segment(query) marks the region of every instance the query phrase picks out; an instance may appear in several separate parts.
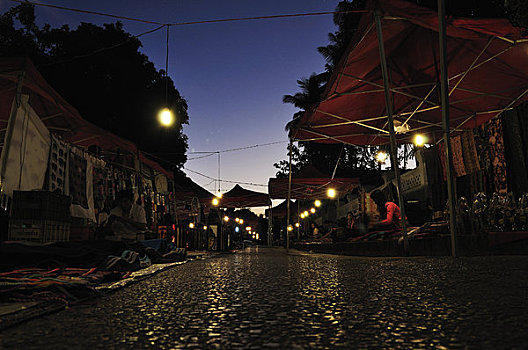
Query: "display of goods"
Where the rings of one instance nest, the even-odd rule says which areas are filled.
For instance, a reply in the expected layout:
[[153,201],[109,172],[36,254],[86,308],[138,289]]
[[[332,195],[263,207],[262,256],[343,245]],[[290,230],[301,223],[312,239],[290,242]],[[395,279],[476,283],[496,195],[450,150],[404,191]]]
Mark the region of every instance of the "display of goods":
[[10,219],[8,239],[11,240],[21,240],[44,243],[59,241],[68,241],[70,238],[70,224],[67,222],[47,220],[22,220]]
[[14,191],[11,212],[11,218],[18,220],[47,220],[64,222],[68,222],[71,220],[70,213],[70,207],[71,201],[70,197],[57,193],[46,191]]

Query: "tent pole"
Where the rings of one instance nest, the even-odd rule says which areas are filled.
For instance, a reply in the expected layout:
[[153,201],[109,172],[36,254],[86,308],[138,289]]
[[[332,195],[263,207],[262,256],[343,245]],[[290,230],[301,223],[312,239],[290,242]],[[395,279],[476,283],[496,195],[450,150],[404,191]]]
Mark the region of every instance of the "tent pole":
[[[300,214],[300,203],[299,199],[296,200],[297,204],[297,215],[296,220],[299,220]],[[300,223],[297,227],[297,240],[300,240]],[[298,224],[298,221],[297,222]]]
[[269,210],[268,227],[267,233],[268,241],[268,246],[272,246],[272,227],[273,223],[272,219],[273,217],[272,208],[272,204],[270,204],[269,206]]
[[449,97],[447,76],[448,70],[447,66],[446,47],[446,34],[445,11],[445,0],[438,0],[439,32],[439,36],[441,79],[441,94],[442,120],[445,148],[446,168],[446,172],[448,192],[449,224],[451,239],[451,248],[453,257],[457,257],[456,227],[455,206],[454,189],[452,176],[453,172],[452,155],[450,140],[449,119]]
[[386,106],[388,117],[388,125],[390,136],[390,146],[391,162],[396,178],[399,203],[402,220],[402,229],[404,245],[404,250],[405,254],[409,254],[409,246],[407,234],[407,226],[401,182],[397,152],[396,138],[394,129],[392,104],[389,89],[389,84],[388,75],[381,24],[380,15],[376,12],[375,17],[380,55],[381,68],[384,84],[384,91]]
[[15,120],[19,109],[21,105],[21,97],[25,72],[23,71],[18,74],[18,78],[16,94],[14,100],[14,104],[11,109],[11,111],[8,122],[8,127],[6,131],[2,153],[4,154],[4,158],[2,160],[0,172],[0,191],[3,191],[5,179],[5,174],[7,167],[7,163],[9,154],[9,150],[15,124]]
[[289,146],[289,167],[288,184],[288,188],[287,209],[287,216],[286,237],[286,248],[288,251],[289,247],[289,232],[288,230],[290,226],[290,208],[291,192],[292,170],[292,139],[290,139]]

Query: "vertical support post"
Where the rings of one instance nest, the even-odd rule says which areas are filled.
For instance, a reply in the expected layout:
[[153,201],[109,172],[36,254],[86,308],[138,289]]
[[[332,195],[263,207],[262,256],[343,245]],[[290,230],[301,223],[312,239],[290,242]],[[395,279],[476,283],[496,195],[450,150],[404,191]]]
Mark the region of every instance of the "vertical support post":
[[292,141],[290,138],[289,149],[289,166],[288,185],[287,212],[287,216],[286,237],[286,248],[288,251],[289,247],[289,233],[288,229],[290,225],[290,209],[291,191],[292,169]]
[[269,205],[269,209],[268,228],[267,233],[268,241],[268,246],[272,246],[272,233],[273,221],[272,204]]
[[446,165],[446,172],[448,192],[449,224],[451,239],[451,248],[453,257],[457,257],[456,227],[455,204],[453,181],[452,176],[453,172],[452,155],[450,140],[449,117],[449,101],[448,82],[447,78],[448,70],[446,52],[446,33],[445,10],[445,0],[438,0],[439,32],[439,36],[441,79],[441,95],[442,117],[442,122],[444,137]]
[[[300,214],[300,203],[299,199],[296,200],[297,204],[297,220],[299,220]],[[300,240],[300,222],[299,225],[297,228],[297,239]]]
[[5,174],[7,167],[7,163],[9,154],[9,150],[14,129],[16,116],[21,105],[21,97],[25,72],[18,73],[18,79],[16,92],[14,102],[15,102],[11,109],[11,111],[8,122],[8,126],[4,140],[3,152],[4,156],[2,160],[0,172],[0,191],[3,191],[5,180]]
[[382,73],[384,84],[384,91],[386,106],[388,117],[388,124],[390,139],[390,146],[391,164],[395,174],[397,185],[398,196],[402,220],[402,229],[404,244],[404,250],[407,255],[409,252],[409,246],[407,234],[407,225],[405,211],[405,206],[403,197],[399,167],[397,153],[397,147],[393,119],[392,103],[389,88],[388,72],[387,68],[381,23],[380,15],[376,12],[375,17],[380,55],[380,60]]

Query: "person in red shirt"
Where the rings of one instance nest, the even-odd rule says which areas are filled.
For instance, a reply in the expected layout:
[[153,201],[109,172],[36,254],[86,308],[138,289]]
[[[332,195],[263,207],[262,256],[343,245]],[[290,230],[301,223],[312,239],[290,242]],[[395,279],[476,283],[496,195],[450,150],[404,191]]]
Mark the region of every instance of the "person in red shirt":
[[370,198],[376,203],[378,210],[380,214],[380,221],[376,222],[373,222],[368,225],[377,229],[386,229],[401,230],[401,214],[399,206],[396,203],[388,201],[384,193],[379,190],[375,190],[370,194]]

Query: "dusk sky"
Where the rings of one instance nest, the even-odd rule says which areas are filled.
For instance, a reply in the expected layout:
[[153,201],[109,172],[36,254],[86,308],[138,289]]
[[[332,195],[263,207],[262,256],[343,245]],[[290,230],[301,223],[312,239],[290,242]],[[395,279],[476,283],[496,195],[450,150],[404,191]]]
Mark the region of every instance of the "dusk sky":
[[[169,73],[176,87],[188,102],[190,121],[183,129],[189,140],[189,152],[216,151],[281,141],[277,144],[240,151],[221,154],[221,179],[225,180],[264,184],[277,172],[272,164],[286,158],[287,135],[283,128],[296,110],[293,106],[282,103],[282,95],[298,92],[296,80],[324,70],[325,61],[316,48],[328,44],[328,33],[336,30],[330,15],[177,26],[171,27],[169,46]],[[190,0],[110,1],[106,0],[78,1],[55,0],[42,3],[100,12],[166,23],[172,23],[215,19],[333,11],[339,1],[311,0],[232,0],[228,1]],[[117,21],[111,18],[36,6],[37,24],[48,23],[55,27],[67,23],[74,29],[81,21],[101,24]],[[159,70],[165,67],[166,29],[142,37],[143,51]],[[188,161],[185,167],[213,178],[218,177],[218,159],[214,156]],[[158,25],[123,20],[125,31],[135,35],[154,29]],[[185,171],[194,181],[212,191],[218,188],[211,180],[191,172]],[[0,11],[4,12],[18,3],[0,0]],[[234,183],[221,182],[222,193],[233,187]],[[242,185],[249,189],[267,192],[267,187]],[[189,153],[189,159],[198,156]]]

